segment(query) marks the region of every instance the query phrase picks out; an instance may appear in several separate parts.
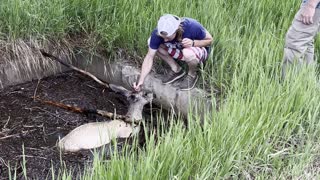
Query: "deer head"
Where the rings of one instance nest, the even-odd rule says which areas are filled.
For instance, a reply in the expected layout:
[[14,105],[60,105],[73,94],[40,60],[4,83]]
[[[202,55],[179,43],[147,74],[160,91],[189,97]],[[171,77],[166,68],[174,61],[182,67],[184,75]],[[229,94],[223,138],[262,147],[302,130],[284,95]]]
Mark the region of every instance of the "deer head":
[[126,115],[130,118],[131,118],[133,122],[142,120],[142,114],[143,108],[147,103],[151,103],[153,99],[153,93],[151,92],[144,91],[136,92],[130,91],[123,87],[112,84],[110,84],[110,88],[114,91],[123,95],[126,97],[129,103],[129,107]]

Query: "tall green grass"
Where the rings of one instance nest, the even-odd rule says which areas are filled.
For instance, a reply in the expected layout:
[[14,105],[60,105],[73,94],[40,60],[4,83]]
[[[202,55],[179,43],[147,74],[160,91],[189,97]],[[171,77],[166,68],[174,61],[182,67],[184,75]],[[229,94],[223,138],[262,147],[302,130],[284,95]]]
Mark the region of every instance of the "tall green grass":
[[[84,173],[84,179],[119,179],[181,179],[246,178],[279,179],[306,177],[308,173],[316,176],[317,172],[312,167],[315,159],[319,154],[319,110],[320,106],[318,74],[315,68],[302,67],[299,71],[291,71],[284,82],[280,82],[280,70],[283,53],[284,36],[301,1],[244,0],[240,1],[230,0],[177,1],[143,0],[135,1],[113,0],[68,0],[29,0],[25,1],[13,0],[2,0],[0,4],[0,33],[2,39],[8,41],[18,38],[27,38],[31,36],[42,38],[64,38],[69,35],[80,34],[93,37],[95,46],[101,46],[110,51],[117,47],[127,49],[129,53],[137,52],[142,57],[146,51],[146,43],[151,31],[155,28],[158,17],[164,13],[171,13],[180,16],[192,17],[200,21],[214,37],[214,49],[203,72],[203,77],[210,86],[221,90],[223,99],[218,101],[219,111],[208,112],[202,120],[195,112],[190,112],[189,129],[184,129],[181,123],[173,124],[165,133],[157,132],[160,137],[156,144],[153,136],[149,137],[145,149],[136,148],[132,151],[128,150],[125,156],[115,155],[106,163],[97,159],[91,169]],[[213,95],[212,100],[217,101]],[[318,41],[315,47],[319,47]],[[204,119],[204,124],[200,123]]]

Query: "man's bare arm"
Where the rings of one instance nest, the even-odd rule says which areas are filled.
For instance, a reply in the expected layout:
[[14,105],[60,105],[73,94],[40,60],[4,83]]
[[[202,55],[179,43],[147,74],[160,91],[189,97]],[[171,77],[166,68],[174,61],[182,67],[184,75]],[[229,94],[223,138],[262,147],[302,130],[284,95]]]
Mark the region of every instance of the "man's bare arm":
[[143,62],[142,65],[140,76],[138,82],[134,83],[134,88],[136,91],[140,91],[141,89],[142,84],[143,84],[146,77],[150,72],[152,68],[155,55],[157,51],[158,50],[151,49],[149,46],[148,52],[145,57]]

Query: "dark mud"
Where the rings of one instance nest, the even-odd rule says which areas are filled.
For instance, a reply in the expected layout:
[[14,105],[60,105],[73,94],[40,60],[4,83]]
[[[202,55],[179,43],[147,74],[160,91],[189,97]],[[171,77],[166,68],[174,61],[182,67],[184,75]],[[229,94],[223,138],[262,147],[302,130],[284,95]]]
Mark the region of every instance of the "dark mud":
[[[74,178],[83,171],[84,167],[89,165],[93,158],[92,151],[87,150],[72,154],[61,154],[55,145],[58,139],[63,136],[76,127],[88,122],[105,121],[109,120],[104,117],[80,114],[49,105],[44,104],[32,98],[35,95],[43,99],[55,101],[79,107],[98,109],[113,112],[116,110],[117,114],[126,115],[128,104],[125,97],[110,90],[100,85],[91,79],[75,72],[68,72],[51,77],[10,87],[0,90],[0,179],[7,179],[15,176],[20,180],[26,174],[28,178],[35,179],[39,179],[52,178],[52,168],[56,177],[59,173],[59,169],[63,167],[74,172]],[[144,114],[146,121],[150,121],[151,114],[156,117],[160,109],[154,106],[147,105],[144,109]],[[139,143],[143,143],[142,139]]]

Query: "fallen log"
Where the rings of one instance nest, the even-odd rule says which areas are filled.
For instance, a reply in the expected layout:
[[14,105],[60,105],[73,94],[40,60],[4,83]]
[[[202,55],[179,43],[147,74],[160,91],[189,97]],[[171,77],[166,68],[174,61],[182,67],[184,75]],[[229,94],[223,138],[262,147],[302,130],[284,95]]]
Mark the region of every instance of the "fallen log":
[[37,100],[42,103],[54,106],[71,111],[76,113],[80,113],[88,115],[89,114],[95,114],[112,119],[119,119],[129,123],[130,123],[134,122],[128,116],[116,114],[111,112],[106,111],[97,109],[93,109],[83,108],[73,106],[66,104],[65,104],[58,102],[48,100],[44,100],[38,97],[31,97],[33,98],[36,100]]

